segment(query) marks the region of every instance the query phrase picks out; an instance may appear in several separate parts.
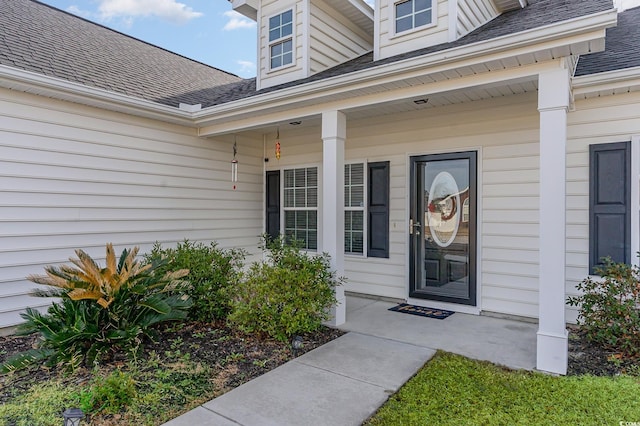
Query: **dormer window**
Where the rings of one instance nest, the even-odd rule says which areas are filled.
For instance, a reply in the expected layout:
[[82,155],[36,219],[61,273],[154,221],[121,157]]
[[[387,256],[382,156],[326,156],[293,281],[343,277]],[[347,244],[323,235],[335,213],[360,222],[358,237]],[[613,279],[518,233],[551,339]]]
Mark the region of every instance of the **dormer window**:
[[433,7],[432,0],[406,0],[402,1],[394,2],[395,16],[395,32],[398,33],[414,29],[423,26],[429,25],[433,23]]
[[291,9],[280,14],[273,16],[269,19],[269,38],[270,60],[270,68],[273,69],[279,68],[293,63],[293,15]]

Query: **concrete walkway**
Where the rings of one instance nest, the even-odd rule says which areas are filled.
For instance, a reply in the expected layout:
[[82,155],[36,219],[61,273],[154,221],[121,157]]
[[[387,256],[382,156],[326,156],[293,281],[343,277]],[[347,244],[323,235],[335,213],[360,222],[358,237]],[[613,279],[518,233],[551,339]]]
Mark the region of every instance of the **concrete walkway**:
[[340,328],[351,332],[271,371],[165,424],[171,426],[242,425],[246,426],[327,425],[336,426],[359,425],[371,415],[427,361],[432,357],[437,348],[478,359],[484,359],[515,368],[533,369],[535,365],[535,353],[536,325],[523,322],[457,313],[443,321],[388,311],[395,303],[350,297],[347,300],[347,323]]

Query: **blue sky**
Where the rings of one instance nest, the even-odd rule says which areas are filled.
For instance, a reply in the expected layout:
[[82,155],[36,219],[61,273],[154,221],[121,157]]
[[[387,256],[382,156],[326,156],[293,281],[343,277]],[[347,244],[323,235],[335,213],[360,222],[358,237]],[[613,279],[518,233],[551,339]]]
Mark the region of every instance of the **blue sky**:
[[[256,76],[256,26],[254,22],[232,11],[229,0],[39,0],[45,3],[88,19],[166,49],[246,78]],[[614,0],[620,8],[628,8],[640,5],[640,0]],[[370,3],[374,0],[365,0]]]
[[256,28],[255,23],[232,11],[230,3],[226,0],[39,0],[44,3],[75,14],[166,49],[246,78],[255,76],[256,46]]

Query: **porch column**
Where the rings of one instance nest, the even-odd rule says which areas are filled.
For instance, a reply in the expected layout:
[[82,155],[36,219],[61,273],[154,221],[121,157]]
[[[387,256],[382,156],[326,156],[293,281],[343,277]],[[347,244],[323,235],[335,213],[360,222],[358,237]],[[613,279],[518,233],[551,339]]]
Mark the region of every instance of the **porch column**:
[[[338,277],[344,276],[344,148],[346,136],[346,115],[339,111],[330,111],[322,114],[323,165],[322,176],[322,251],[328,253],[331,257],[331,267]],[[341,286],[336,288],[336,295],[337,303],[332,312],[331,325],[342,325],[346,320],[346,301],[344,293],[344,288]]]
[[569,103],[569,77],[568,70],[561,68],[539,74],[539,91],[538,108],[540,115],[540,183],[539,300],[539,328],[537,334],[537,369],[558,374],[566,374],[568,359],[568,336],[565,319],[566,213],[566,166],[567,114]]

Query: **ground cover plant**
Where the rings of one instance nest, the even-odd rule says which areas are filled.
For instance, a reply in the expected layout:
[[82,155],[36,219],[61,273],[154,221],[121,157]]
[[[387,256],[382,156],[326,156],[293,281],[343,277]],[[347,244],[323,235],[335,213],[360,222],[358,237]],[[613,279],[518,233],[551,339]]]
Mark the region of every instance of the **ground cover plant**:
[[638,377],[623,376],[613,377],[579,376],[557,377],[531,372],[509,370],[486,362],[476,361],[452,354],[438,353],[368,421],[367,425],[413,425],[424,424],[453,425],[563,425],[582,424],[586,425],[615,424],[640,420],[640,381]]
[[[44,315],[31,309],[23,316],[27,321],[20,329],[23,335],[0,337],[0,362],[6,374],[0,374],[0,425],[59,425],[64,408],[78,407],[88,414],[88,425],[158,425],[342,334],[338,331],[322,327],[319,321],[325,317],[326,303],[333,300],[333,287],[320,284],[334,284],[326,256],[307,257],[296,248],[281,248],[278,265],[289,268],[287,278],[292,285],[308,279],[321,286],[318,292],[306,287],[313,302],[299,312],[297,307],[302,303],[300,292],[292,299],[283,296],[278,304],[297,325],[288,331],[300,332],[303,345],[293,353],[289,339],[267,337],[266,332],[248,333],[235,326],[228,326],[225,317],[230,306],[230,285],[238,285],[243,252],[219,250],[214,243],[209,246],[185,241],[175,249],[163,249],[158,245],[141,261],[137,256],[137,249],[124,251],[117,262],[112,245],[107,245],[106,266],[101,267],[80,249],[70,266],[46,267],[46,275],[29,277],[35,282],[49,286],[51,290],[39,291],[35,295],[60,298]],[[281,275],[270,273],[261,276],[270,282]],[[193,297],[200,299],[196,309],[191,311]],[[193,274],[183,268],[194,265]]]

